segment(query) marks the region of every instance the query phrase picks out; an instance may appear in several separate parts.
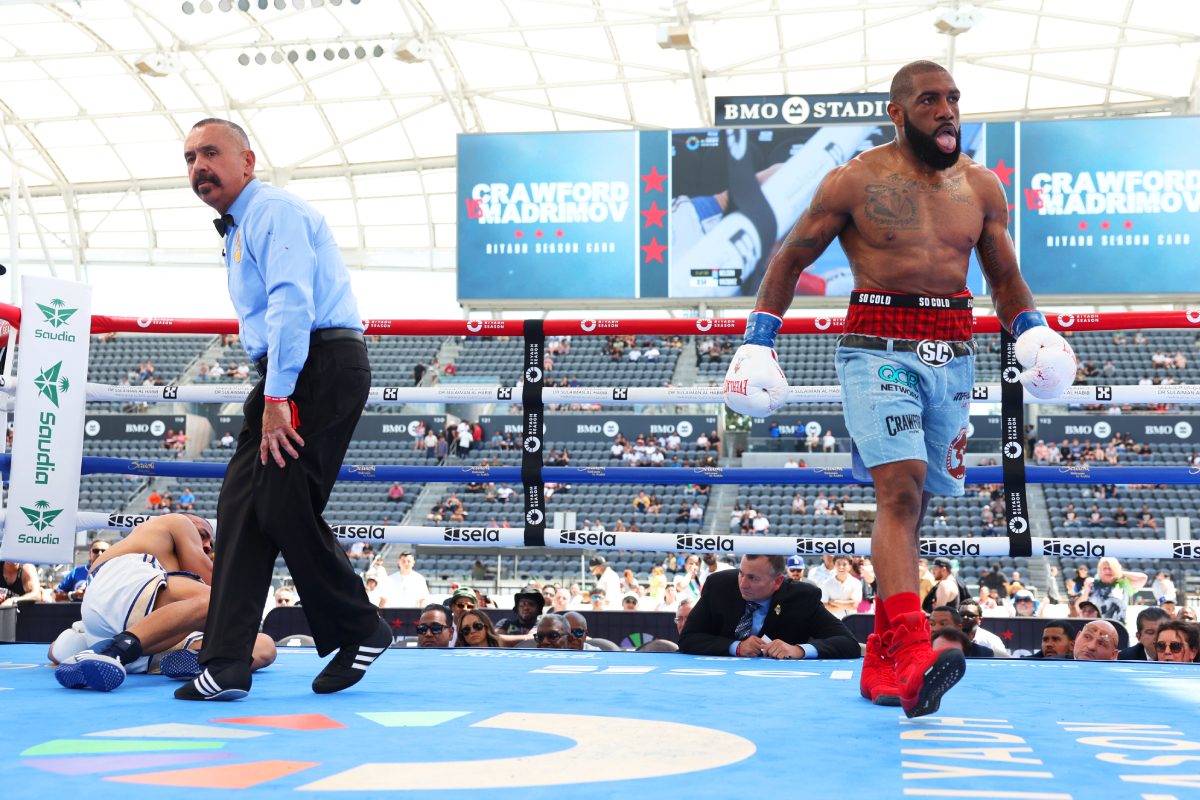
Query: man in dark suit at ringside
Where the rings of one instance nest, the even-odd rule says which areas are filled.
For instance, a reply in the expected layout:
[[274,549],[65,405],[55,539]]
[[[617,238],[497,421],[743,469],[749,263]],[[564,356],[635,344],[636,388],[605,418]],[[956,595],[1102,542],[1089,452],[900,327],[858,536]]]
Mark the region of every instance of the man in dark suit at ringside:
[[860,658],[862,650],[849,629],[822,606],[822,591],[814,586],[787,578],[785,557],[776,555],[744,555],[738,569],[710,574],[698,601],[688,617],[678,643],[681,652],[696,655],[715,655],[764,656],[780,659],[829,658]]

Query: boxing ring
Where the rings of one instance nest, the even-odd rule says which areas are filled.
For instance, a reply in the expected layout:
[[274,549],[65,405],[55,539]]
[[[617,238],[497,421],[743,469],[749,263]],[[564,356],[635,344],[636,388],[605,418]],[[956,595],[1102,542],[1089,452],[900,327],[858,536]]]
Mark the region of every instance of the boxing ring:
[[[1161,800],[1193,796],[1200,787],[1200,671],[1193,665],[1002,660],[973,660],[937,716],[908,720],[895,709],[870,705],[858,695],[859,660],[784,662],[672,654],[519,650],[391,651],[350,691],[321,697],[308,686],[321,666],[313,650],[284,648],[244,701],[222,705],[172,702],[162,677],[134,675],[113,695],[62,691],[47,670],[44,645],[8,645],[0,648],[0,697],[13,718],[55,719],[53,726],[13,724],[0,742],[6,797],[40,797],[52,791],[128,797],[209,797],[218,789],[354,795],[471,792],[490,797],[611,797],[621,792],[727,797],[741,787],[758,793],[803,793],[817,797],[981,797],[1058,800],[1104,795]],[[524,442],[521,467],[344,465],[340,481],[491,481],[523,484],[524,526],[519,528],[344,525],[334,528],[340,539],[479,547],[497,545],[727,553],[870,554],[870,538],[688,535],[548,529],[544,483],[853,484],[850,469],[580,468],[542,466],[545,403],[720,403],[721,391],[713,388],[559,388],[545,386],[541,365],[547,335],[738,335],[744,319],[366,321],[367,335],[510,336],[524,340],[524,381],[521,387],[375,387],[369,403],[483,402],[522,405]],[[1200,483],[1200,469],[1189,467],[1025,467],[1022,403],[1037,402],[1016,383],[1011,348],[1004,346],[1001,384],[975,386],[972,403],[1002,403],[1003,466],[967,468],[967,483],[1003,483],[1010,514],[1008,536],[985,538],[923,537],[921,551],[930,555],[1059,556],[1065,546],[1116,557],[1197,560],[1200,549],[1188,541],[1036,538],[1029,528],[1025,483]],[[156,402],[238,402],[250,389],[245,386],[119,387],[90,384],[86,399]],[[1058,403],[1200,403],[1200,387],[1085,386],[1071,388]],[[1200,328],[1200,311],[1050,317],[1055,329]],[[80,472],[220,479],[224,464],[86,458]],[[235,333],[235,321],[91,317],[91,332]],[[839,334],[844,320],[786,318],[781,334]],[[77,529],[131,529],[142,517],[79,512]],[[791,387],[789,403],[840,400],[840,387]],[[975,317],[976,334],[1002,333],[994,317]],[[17,325],[21,310],[0,304],[0,318]],[[0,390],[12,393],[19,382],[6,376]]]

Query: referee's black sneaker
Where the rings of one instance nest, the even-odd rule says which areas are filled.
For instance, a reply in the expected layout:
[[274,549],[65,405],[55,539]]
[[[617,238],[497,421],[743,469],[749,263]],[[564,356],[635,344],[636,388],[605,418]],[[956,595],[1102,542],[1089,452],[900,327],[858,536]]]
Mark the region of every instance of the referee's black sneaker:
[[174,694],[176,699],[226,701],[241,699],[248,695],[252,682],[250,665],[230,659],[213,659],[202,674],[177,689]]
[[340,649],[313,682],[312,688],[315,693],[325,694],[337,692],[354,685],[363,678],[367,669],[392,643],[391,626],[381,618],[375,632],[367,639],[356,646],[346,646]]

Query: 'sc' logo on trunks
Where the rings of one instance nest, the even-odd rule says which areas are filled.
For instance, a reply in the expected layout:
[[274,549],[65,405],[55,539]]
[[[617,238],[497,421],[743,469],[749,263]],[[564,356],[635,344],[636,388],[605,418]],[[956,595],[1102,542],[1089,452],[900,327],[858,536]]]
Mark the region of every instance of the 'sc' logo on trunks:
[[467,329],[472,332],[477,332],[483,329],[483,324],[482,320],[467,320]]
[[823,331],[829,329],[832,324],[832,319],[828,318],[817,318],[814,322],[814,326],[819,330]]
[[1072,326],[1075,320],[1073,314],[1061,314],[1057,316],[1059,324],[1063,327],[1068,327]]
[[710,330],[712,326],[712,320],[708,318],[697,319],[697,329],[702,332]]
[[917,344],[916,353],[919,359],[928,366],[937,368],[945,366],[955,357],[952,347],[946,342],[938,340],[923,340]]
[[1010,366],[1003,371],[1002,378],[1006,383],[1014,383],[1018,382],[1020,375],[1020,371],[1015,367]]
[[581,327],[583,331],[589,332],[595,329],[597,323],[595,319],[585,319],[581,321]]

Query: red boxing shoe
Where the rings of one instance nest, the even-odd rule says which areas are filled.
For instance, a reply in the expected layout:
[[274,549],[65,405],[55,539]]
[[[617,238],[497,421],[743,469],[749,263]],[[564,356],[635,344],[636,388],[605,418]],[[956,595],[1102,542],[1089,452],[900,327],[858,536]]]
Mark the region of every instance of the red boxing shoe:
[[895,663],[888,658],[881,637],[876,634],[869,634],[867,641],[860,682],[860,691],[863,697],[870,700],[873,704],[885,706],[900,706],[900,692],[896,680]]
[[931,631],[928,620],[920,613],[899,615],[891,620],[893,630],[885,636],[883,644],[887,647],[887,656],[895,662],[900,704],[909,718],[927,715],[938,712],[941,697],[965,675],[965,656],[958,648],[947,648],[934,652],[930,642]]

